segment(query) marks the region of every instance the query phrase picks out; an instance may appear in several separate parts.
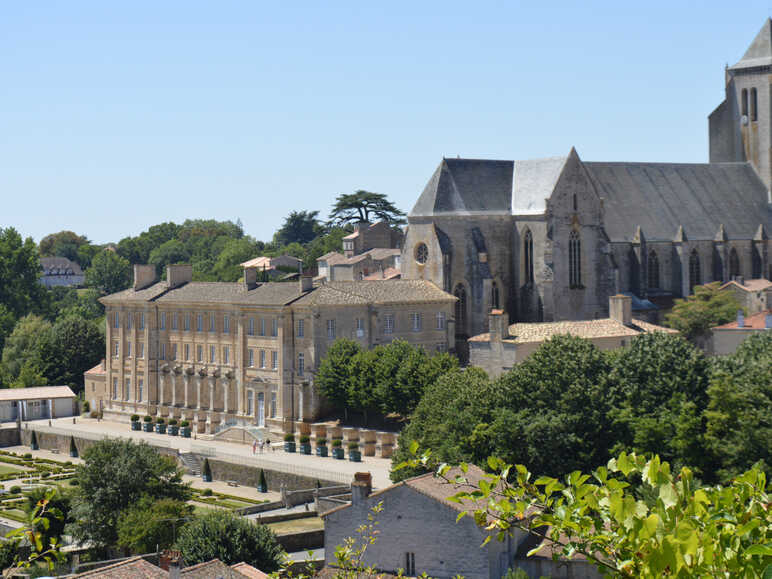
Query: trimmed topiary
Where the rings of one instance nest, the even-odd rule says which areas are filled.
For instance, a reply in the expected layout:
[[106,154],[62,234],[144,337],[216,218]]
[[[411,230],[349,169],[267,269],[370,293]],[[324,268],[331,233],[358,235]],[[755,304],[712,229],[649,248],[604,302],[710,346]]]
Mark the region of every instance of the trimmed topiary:
[[208,458],[205,458],[202,468],[202,478],[204,482],[212,482],[212,474],[211,469]]
[[258,491],[262,493],[266,493],[268,490],[267,482],[263,468],[260,471],[258,487]]
[[147,415],[145,416],[144,416],[143,420],[145,423],[149,423],[153,421],[153,420],[152,416],[148,415]]

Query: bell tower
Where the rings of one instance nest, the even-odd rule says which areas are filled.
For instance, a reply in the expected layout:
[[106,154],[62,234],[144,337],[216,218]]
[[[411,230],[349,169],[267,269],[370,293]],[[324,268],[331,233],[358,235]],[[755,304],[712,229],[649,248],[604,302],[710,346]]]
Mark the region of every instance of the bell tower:
[[710,162],[750,162],[768,189],[772,186],[772,119],[770,115],[772,103],[772,21],[768,18],[740,61],[725,70],[725,99],[709,116]]

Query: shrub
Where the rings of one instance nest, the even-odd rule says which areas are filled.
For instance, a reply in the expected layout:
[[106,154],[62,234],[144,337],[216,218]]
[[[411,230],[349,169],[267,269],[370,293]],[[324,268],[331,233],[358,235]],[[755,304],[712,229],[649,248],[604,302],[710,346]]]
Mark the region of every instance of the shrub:
[[152,422],[153,418],[149,415],[145,415],[147,416],[144,416],[143,420],[145,423],[149,423]]
[[325,446],[327,443],[327,439],[323,437],[316,439],[317,446]]
[[31,453],[25,453],[23,456],[24,459],[32,459],[32,457]]
[[171,426],[173,426],[177,425],[178,422],[177,419],[171,418],[173,419],[170,419],[168,424]]
[[208,488],[206,489],[205,489],[200,493],[204,496],[212,496],[213,494],[213,493],[212,489]]
[[49,472],[44,472],[40,474],[41,478],[46,478],[50,477],[51,473]]
[[260,471],[259,481],[259,485],[261,489],[263,489],[267,490],[267,483],[264,471],[262,468]]
[[90,417],[93,418],[97,418],[99,417],[99,413],[96,411],[91,411],[90,413]]
[[88,401],[84,401],[83,404],[83,411],[84,413],[88,413],[90,410],[90,404]]
[[307,435],[301,435],[299,439],[301,444],[306,444],[310,442],[310,437]]
[[17,494],[21,492],[21,487],[17,485],[13,485],[15,486],[10,487],[9,492],[12,494]]
[[294,434],[292,433],[288,433],[284,435],[284,441],[287,442],[294,442],[295,438]]
[[132,414],[130,418],[131,422],[135,422],[139,421],[140,418],[139,417],[137,414]]
[[342,446],[342,440],[340,439],[333,439],[332,444],[333,447],[337,448]]
[[351,441],[348,445],[349,450],[358,450],[359,448],[359,443],[355,441]]
[[71,486],[79,486],[80,482],[78,479],[72,479],[70,482]]
[[[38,444],[37,436],[35,430],[32,430],[30,440],[30,446],[34,446]],[[31,455],[30,453],[30,457],[31,459]]]
[[202,468],[202,474],[210,480],[212,479],[212,474],[210,464],[208,460],[208,458],[205,458]]
[[159,417],[156,419],[156,423],[159,424],[164,424],[165,422],[165,420],[163,418]]
[[190,422],[186,420],[182,420],[180,423],[180,427],[182,428],[186,428],[189,427]]

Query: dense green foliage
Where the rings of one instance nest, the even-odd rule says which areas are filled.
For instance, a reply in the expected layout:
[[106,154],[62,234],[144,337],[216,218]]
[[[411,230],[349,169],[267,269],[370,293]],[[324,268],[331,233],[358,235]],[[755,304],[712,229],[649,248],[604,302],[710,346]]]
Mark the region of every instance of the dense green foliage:
[[78,541],[91,541],[98,546],[114,545],[118,540],[118,522],[125,510],[134,510],[141,499],[157,500],[162,499],[187,500],[191,494],[188,487],[182,483],[182,475],[173,459],[159,455],[153,448],[143,443],[135,444],[131,440],[117,439],[106,439],[97,442],[82,453],[84,464],[78,465],[76,472],[78,483],[72,510],[74,522],[68,529]]
[[73,232],[65,230],[45,236],[40,242],[39,247],[39,252],[42,257],[64,257],[79,264],[84,269],[89,267],[94,256],[101,251],[100,247],[90,243],[88,239]]
[[61,539],[61,537],[64,532],[66,524],[70,523],[71,497],[69,493],[57,488],[50,489],[46,487],[37,487],[25,493],[25,497],[26,501],[23,507],[26,512],[31,515],[36,509],[41,501],[47,500],[47,510],[56,514],[57,516],[48,518],[48,524],[40,524],[35,527],[36,531],[41,533],[44,543],[48,544],[51,538]]
[[[619,452],[658,453],[680,466],[690,466],[703,481],[723,482],[761,460],[761,467],[770,473],[772,446],[772,334],[763,333],[746,341],[734,355],[710,362],[696,347],[678,336],[660,333],[638,336],[626,349],[602,352],[583,339],[560,335],[548,341],[528,359],[494,381],[477,368],[447,373],[429,387],[412,415],[411,423],[402,431],[393,462],[406,461],[411,441],[417,441],[422,448],[430,448],[440,460],[451,462],[466,461],[484,465],[488,456],[499,456],[507,462],[525,464],[529,469],[550,476],[561,476],[573,470],[589,470]],[[393,471],[392,479],[401,480],[417,471]]]
[[90,266],[85,272],[85,284],[96,289],[103,294],[110,294],[127,288],[131,282],[132,277],[131,265],[129,261],[116,254],[115,251],[105,250],[95,255]]
[[319,211],[293,211],[286,217],[282,226],[274,236],[274,243],[280,246],[288,245],[293,243],[306,244],[310,242],[324,231],[321,224],[317,219]]
[[167,549],[173,546],[180,530],[193,515],[193,506],[182,501],[170,498],[155,500],[150,497],[143,497],[137,505],[122,512],[117,522],[118,546],[138,554],[153,552],[159,549]]
[[229,565],[244,561],[265,572],[273,572],[279,568],[282,558],[282,551],[272,531],[264,525],[257,524],[226,511],[213,511],[193,520],[180,531],[177,545],[187,566],[218,558]]
[[347,339],[339,339],[334,342],[321,362],[315,377],[315,385],[338,410],[350,409],[366,413],[371,412],[396,413],[406,416],[413,412],[427,387],[432,384],[442,375],[458,367],[457,359],[446,352],[429,356],[423,348],[413,346],[402,340],[396,340],[387,345],[379,346],[371,350],[365,350],[357,342]]
[[337,197],[329,216],[331,224],[340,225],[348,223],[384,221],[392,225],[399,225],[405,223],[404,217],[405,213],[400,210],[382,194],[370,192],[363,190],[358,190],[352,194],[342,194]]
[[703,286],[695,286],[693,294],[684,299],[677,299],[672,310],[666,317],[666,325],[679,331],[686,339],[698,343],[708,335],[711,327],[729,322],[736,318],[739,305],[731,291],[720,291],[721,282],[714,282]]

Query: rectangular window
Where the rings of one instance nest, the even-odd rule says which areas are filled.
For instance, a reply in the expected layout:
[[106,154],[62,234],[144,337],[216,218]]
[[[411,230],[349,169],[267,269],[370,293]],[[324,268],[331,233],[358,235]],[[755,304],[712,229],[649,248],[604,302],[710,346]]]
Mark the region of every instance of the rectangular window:
[[209,355],[210,363],[212,363],[216,362],[216,346],[212,345],[210,347]]
[[191,320],[190,318],[190,314],[185,314],[184,321],[184,331],[190,331],[190,324]]
[[138,386],[137,401],[142,403],[143,399],[143,392],[144,380],[139,378],[138,382]]
[[302,353],[298,353],[298,367],[297,371],[299,376],[303,376],[304,372],[304,353],[300,352]]
[[326,327],[327,325],[327,335],[328,339],[335,339],[336,335],[336,326],[335,321],[336,320],[332,319],[331,320],[327,320]]
[[356,334],[359,338],[363,337],[365,333],[364,330],[364,319],[362,318],[356,318]]
[[118,358],[119,356],[119,343],[116,341],[114,341],[113,344],[113,357]]
[[113,327],[116,329],[118,329],[120,325],[120,316],[119,312],[116,311],[114,314],[114,323]]
[[203,347],[200,345],[198,345],[196,351],[196,356],[197,354],[196,360],[199,362],[203,362]]
[[130,398],[131,381],[129,377],[125,379],[124,400],[129,400]]
[[265,318],[261,317],[259,321],[259,335],[261,336],[265,336]]
[[409,577],[415,576],[415,553],[411,552],[407,552],[405,555],[405,575]]
[[271,354],[271,361],[272,369],[276,370],[278,367],[278,356],[276,351],[272,351]]
[[137,357],[140,358],[144,358],[144,342],[139,342],[137,345]]
[[250,367],[254,367],[254,350],[249,348],[248,353],[248,366]]
[[446,322],[445,313],[443,312],[438,312],[436,316],[436,329],[439,330],[444,330],[445,328],[445,320]]
[[223,318],[223,332],[226,333],[226,334],[230,332],[230,319],[229,315],[225,314]]
[[411,315],[412,327],[412,331],[416,332],[417,331],[421,331],[422,327],[422,315],[419,313],[412,313]]
[[227,365],[230,364],[229,347],[230,346],[224,346],[223,349],[223,363]]
[[132,328],[132,321],[133,313],[129,312],[126,317],[126,329],[129,330]]
[[139,316],[139,330],[144,330],[145,328],[145,315],[144,313],[140,313]]
[[254,318],[249,318],[248,321],[248,330],[247,332],[249,336],[253,336],[254,334]]
[[160,348],[160,358],[161,360],[165,360],[166,358],[166,345],[165,343],[161,343]]
[[297,322],[297,337],[301,337],[300,338],[304,337],[304,320],[300,318]]
[[160,319],[159,321],[161,330],[165,330],[166,328],[166,313],[161,311],[160,315]]
[[252,416],[254,413],[254,391],[248,389],[247,394],[247,415]]
[[278,320],[274,317],[271,321],[271,336],[275,338],[278,334]]
[[261,368],[265,368],[265,351],[260,349],[259,354],[259,367]]
[[216,330],[216,315],[212,312],[209,316],[209,331],[211,332],[215,332]]
[[119,399],[118,398],[118,378],[114,378],[113,381],[112,398],[115,400]]
[[394,327],[394,318],[393,314],[385,314],[384,319],[384,333],[389,334],[393,333]]
[[178,314],[179,313],[175,312],[172,315],[172,330],[178,330]]
[[270,405],[270,415],[271,419],[276,417],[277,409],[277,396],[276,392],[272,392],[271,394]]
[[196,327],[198,332],[204,331],[203,330],[203,315],[201,314],[197,314],[196,317]]
[[171,344],[171,359],[173,360],[177,360],[177,344],[175,343],[173,344]]
[[187,361],[190,359],[190,345],[188,344],[184,344],[184,360]]
[[132,346],[131,342],[127,342],[126,345],[126,356],[127,358],[131,358],[132,354]]

